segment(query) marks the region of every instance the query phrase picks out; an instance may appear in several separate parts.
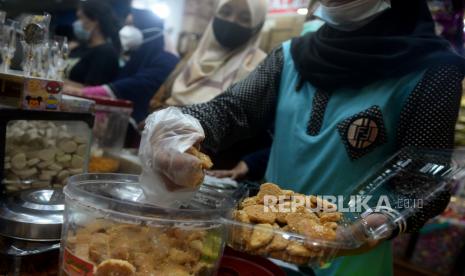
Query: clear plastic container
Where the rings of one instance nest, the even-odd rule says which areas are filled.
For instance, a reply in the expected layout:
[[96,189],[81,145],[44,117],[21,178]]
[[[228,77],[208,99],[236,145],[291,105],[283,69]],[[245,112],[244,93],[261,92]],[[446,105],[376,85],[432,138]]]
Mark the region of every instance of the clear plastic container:
[[61,259],[62,269],[65,275],[91,275],[86,273],[102,272],[103,270],[136,272],[140,275],[174,275],[213,275],[224,248],[226,231],[222,219],[228,216],[234,206],[234,202],[210,190],[197,194],[190,204],[180,209],[168,209],[150,205],[139,204],[138,200],[144,194],[138,183],[138,176],[111,174],[87,174],[71,177],[64,190],[66,206],[62,235]]
[[118,100],[95,97],[85,97],[95,102],[95,123],[93,131],[94,137],[94,145],[104,150],[117,152],[123,148],[131,114],[133,110],[133,103],[125,100]]
[[35,111],[3,110],[0,116],[0,136],[5,139],[0,139],[4,143],[0,144],[0,156],[4,156],[0,162],[0,181],[5,185],[0,187],[10,193],[11,192],[34,188],[63,187],[66,183],[67,178],[72,175],[81,174],[87,171],[92,133],[93,116],[89,114]]
[[[334,233],[329,233],[315,226],[315,231],[322,230],[319,235],[314,232],[309,235],[303,235],[293,231],[283,231],[278,221],[260,224],[243,222],[239,215],[235,214],[235,220],[226,220],[229,227],[228,245],[237,250],[252,254],[273,258],[299,265],[319,266],[337,256],[340,250],[357,248],[369,241],[378,240],[389,237],[397,227],[403,230],[406,226],[406,221],[418,212],[428,212],[428,205],[439,197],[447,198],[453,182],[464,178],[464,161],[465,151],[420,151],[413,149],[404,149],[384,163],[375,168],[375,173],[366,178],[353,192],[344,196],[341,202],[335,202],[342,217],[338,222]],[[308,225],[323,224],[320,212],[314,219],[315,224],[310,221]],[[302,216],[301,220],[308,219]]]

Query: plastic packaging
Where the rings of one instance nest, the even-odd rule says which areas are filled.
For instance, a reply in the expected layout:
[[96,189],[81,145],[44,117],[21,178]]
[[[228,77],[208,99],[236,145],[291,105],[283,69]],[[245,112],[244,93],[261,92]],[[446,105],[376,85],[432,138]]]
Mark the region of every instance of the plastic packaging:
[[138,176],[132,175],[104,174],[86,174],[72,177],[64,190],[66,208],[62,233],[62,270],[67,273],[73,270],[73,275],[87,275],[98,272],[106,267],[115,272],[125,268],[143,275],[168,275],[168,271],[174,275],[212,275],[216,269],[224,248],[226,230],[221,218],[227,217],[234,206],[234,202],[211,191],[196,194],[190,204],[180,209],[161,208],[151,205],[140,204],[137,200],[143,192],[138,182]]
[[[274,258],[287,262],[299,265],[319,266],[337,256],[341,250],[349,250],[357,248],[367,243],[389,237],[398,226],[401,230],[405,229],[407,220],[419,212],[427,211],[433,201],[440,195],[448,194],[452,182],[464,178],[464,163],[462,162],[465,151],[421,151],[413,149],[404,149],[386,162],[378,166],[375,173],[366,178],[359,186],[350,193],[344,196],[344,200],[338,203],[338,210],[343,216],[337,226],[337,234],[335,239],[314,238],[283,230],[278,227],[241,222],[234,220],[226,220],[230,230],[228,245],[237,250],[251,254]],[[255,238],[254,244],[251,238]]]
[[185,153],[190,148],[204,139],[205,135],[199,121],[192,116],[184,114],[177,108],[172,107],[154,113],[147,118],[145,128],[143,132],[139,153],[142,167],[142,173],[140,179],[145,195],[144,202],[161,206],[167,206],[178,207],[191,198],[199,188],[198,183],[204,176],[200,160],[193,156]]
[[116,100],[107,98],[91,97],[83,97],[87,99],[95,102],[95,124],[93,130],[93,137],[94,135],[93,145],[105,150],[117,152],[123,148],[131,114],[133,110],[133,103],[125,100]]

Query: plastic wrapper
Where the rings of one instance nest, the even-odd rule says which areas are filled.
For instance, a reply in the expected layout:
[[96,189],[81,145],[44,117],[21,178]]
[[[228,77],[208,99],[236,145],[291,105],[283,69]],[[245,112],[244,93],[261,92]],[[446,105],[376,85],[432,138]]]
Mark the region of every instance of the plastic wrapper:
[[154,113],[147,118],[145,129],[143,133],[139,152],[142,168],[142,173],[140,177],[140,182],[144,191],[144,195],[139,199],[144,202],[161,206],[166,206],[177,207],[188,201],[195,193],[198,189],[204,176],[200,159],[186,153],[186,151],[203,140],[205,136],[202,128],[198,120],[191,116],[184,114],[177,108],[172,107]]

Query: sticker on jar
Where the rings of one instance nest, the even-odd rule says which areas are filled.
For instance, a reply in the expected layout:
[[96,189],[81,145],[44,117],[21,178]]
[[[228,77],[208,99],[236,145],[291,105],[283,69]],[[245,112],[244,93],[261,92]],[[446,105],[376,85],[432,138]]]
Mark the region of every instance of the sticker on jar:
[[78,257],[74,255],[67,249],[64,250],[63,263],[63,269],[66,275],[71,276],[93,276],[94,274],[94,266],[93,264],[81,259]]
[[49,80],[45,79],[33,78],[28,78],[24,80],[23,104],[22,105],[23,109],[34,110],[38,110],[59,111],[62,96],[63,82]]

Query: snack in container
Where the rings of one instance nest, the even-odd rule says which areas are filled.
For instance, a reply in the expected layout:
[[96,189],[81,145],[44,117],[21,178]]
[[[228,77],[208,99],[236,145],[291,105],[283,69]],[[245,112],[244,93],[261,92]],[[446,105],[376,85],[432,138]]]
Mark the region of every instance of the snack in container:
[[89,163],[89,172],[92,173],[114,173],[118,171],[120,164],[119,160],[113,158],[107,157],[102,157],[92,156]]
[[4,144],[0,145],[0,154],[4,156],[0,161],[0,180],[5,191],[12,192],[34,188],[57,187],[63,187],[66,183],[67,178],[72,175],[81,174],[87,171],[87,167],[91,137],[91,129],[94,117],[90,114],[15,110],[3,110],[0,116],[0,135],[4,136]]
[[218,194],[211,190],[200,190],[189,204],[179,209],[162,208],[154,205],[142,204],[137,201],[143,192],[138,183],[138,176],[111,174],[88,174],[71,177],[64,190],[66,207],[62,236],[61,268],[64,275],[115,275],[118,271],[119,275],[214,275],[225,244],[225,227],[221,218],[228,217],[234,205],[233,201]]
[[[275,184],[265,183],[261,187],[257,196],[244,198],[233,213],[233,221],[229,221],[230,230],[228,245],[237,250],[254,255],[261,255],[300,265],[319,264],[334,256],[338,249],[347,249],[357,246],[356,242],[350,237],[343,238],[336,230],[344,223],[342,214],[336,211],[336,206],[322,199],[312,196],[306,196],[287,190],[283,190]],[[266,196],[281,197],[285,196],[287,200],[267,203]],[[302,199],[308,202],[309,206],[300,205],[292,207],[291,202]]]
[[[367,177],[360,185],[344,198],[344,213],[337,212],[332,204],[317,196],[304,196],[287,190],[283,190],[276,185],[269,183],[262,185],[257,196],[243,199],[233,213],[233,219],[226,222],[229,226],[228,245],[239,251],[273,258],[299,265],[319,266],[337,256],[340,250],[357,248],[370,241],[388,238],[397,227],[402,231],[406,228],[406,221],[418,212],[426,213],[427,216],[434,216],[436,204],[431,203],[448,195],[453,182],[463,178],[465,174],[463,161],[464,151],[428,151],[406,148],[399,152],[383,164],[375,167],[375,172]],[[293,196],[303,196],[311,204],[297,207],[289,212],[279,212],[282,202],[268,202],[268,206],[279,210],[274,213],[263,204],[267,202],[264,196],[290,196],[284,203],[289,207]],[[382,218],[381,223],[369,224],[370,218]],[[362,201],[366,203],[367,209],[355,208]]]

